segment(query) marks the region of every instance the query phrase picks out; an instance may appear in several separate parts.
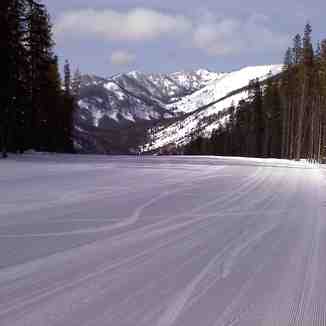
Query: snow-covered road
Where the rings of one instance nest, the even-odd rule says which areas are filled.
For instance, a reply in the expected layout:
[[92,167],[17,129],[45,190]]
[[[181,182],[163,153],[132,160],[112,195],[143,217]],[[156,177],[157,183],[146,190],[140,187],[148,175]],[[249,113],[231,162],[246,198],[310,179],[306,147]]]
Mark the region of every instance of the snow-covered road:
[[32,156],[0,161],[0,326],[7,326],[146,326],[221,326],[242,325],[295,326],[326,325],[326,186],[325,171],[302,163],[268,160],[191,157],[108,157]]

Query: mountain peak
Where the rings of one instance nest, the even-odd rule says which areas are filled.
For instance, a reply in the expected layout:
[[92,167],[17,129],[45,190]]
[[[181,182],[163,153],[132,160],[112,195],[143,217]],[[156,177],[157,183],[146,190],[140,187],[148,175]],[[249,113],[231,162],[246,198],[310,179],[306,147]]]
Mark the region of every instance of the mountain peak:
[[282,70],[282,65],[267,65],[263,66],[257,66],[245,67],[239,70],[219,75],[221,77],[210,83],[205,87],[185,97],[169,106],[170,110],[179,113],[180,117],[177,122],[151,131],[151,141],[145,146],[145,150],[154,150],[170,144],[185,144],[190,140],[193,132],[200,130],[203,134],[208,135],[221,124],[225,123],[227,116],[218,119],[217,114],[233,105],[237,105],[242,100],[248,100],[248,91],[243,89],[249,84],[250,80],[257,78],[262,81],[266,79],[270,73],[277,76]]
[[136,70],[132,70],[134,71],[131,71],[125,74],[128,76],[130,76],[134,78],[138,78],[140,75],[144,75],[142,73]]
[[[270,65],[268,66],[245,67],[239,70],[228,73],[216,73],[203,68],[190,71],[181,71],[168,74],[159,73],[153,74],[143,73],[135,70],[127,73],[115,75],[109,78],[104,78],[93,75],[83,75],[79,105],[79,109],[76,115],[76,133],[80,142],[81,148],[99,146],[103,141],[98,139],[94,141],[94,137],[105,137],[111,133],[116,132],[126,127],[135,126],[144,126],[140,128],[148,129],[159,121],[164,124],[169,118],[178,119],[173,125],[169,120],[170,127],[163,128],[162,134],[155,132],[151,148],[157,148],[171,142],[179,143],[196,128],[198,123],[207,116],[209,118],[230,104],[227,100],[217,105],[211,105],[247,85],[254,78],[265,79],[270,72],[275,75],[281,71],[281,65]],[[248,96],[244,93],[233,99],[236,106],[238,99]],[[121,141],[121,135],[115,138],[111,134],[110,139],[106,139],[104,143],[115,139]],[[199,109],[206,106],[210,106],[206,112]],[[213,123],[205,129],[214,128]],[[101,131],[98,136],[96,130]],[[144,135],[147,130],[143,130]]]

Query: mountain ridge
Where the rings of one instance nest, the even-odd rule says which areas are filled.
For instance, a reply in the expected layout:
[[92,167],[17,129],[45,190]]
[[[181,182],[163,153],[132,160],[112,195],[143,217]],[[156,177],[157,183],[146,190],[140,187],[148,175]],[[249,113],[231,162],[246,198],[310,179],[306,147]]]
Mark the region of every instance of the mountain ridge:
[[[83,75],[80,91],[79,106],[75,116],[75,143],[77,150],[91,152],[117,153],[112,147],[115,147],[114,139],[120,143],[122,138],[126,139],[118,153],[130,153],[135,152],[140,148],[146,151],[155,150],[172,142],[180,143],[180,138],[166,137],[166,132],[162,132],[166,126],[183,124],[182,129],[187,128],[187,123],[192,124],[191,130],[195,128],[190,120],[192,115],[196,121],[216,113],[209,114],[199,113],[207,106],[216,105],[220,100],[247,85],[251,79],[257,78],[262,79],[266,78],[270,70],[272,74],[281,72],[281,65],[260,66],[247,67],[228,73],[212,72],[206,69],[199,69],[188,72],[181,71],[168,74],[148,74],[137,71],[133,71],[123,74],[117,74],[107,78],[91,75]],[[174,135],[178,135],[176,128],[170,130]],[[189,131],[181,138],[188,137]],[[132,133],[137,129],[137,137]],[[220,104],[218,110],[222,110]]]
[[[241,100],[247,100],[249,95],[247,87],[250,81],[257,78],[262,82],[270,76],[274,76],[280,74],[282,70],[282,65],[268,65],[266,66],[259,66],[247,67],[237,71],[228,74],[218,82],[198,91],[186,98],[182,99],[179,106],[183,112],[188,113],[172,124],[149,130],[150,141],[141,148],[144,152],[156,150],[168,145],[179,146],[189,143],[193,134],[199,131],[205,136],[210,136],[213,130],[217,129],[220,125],[225,123],[227,117],[221,114],[224,109],[227,109],[233,105],[238,105]],[[222,115],[222,118],[217,117]]]

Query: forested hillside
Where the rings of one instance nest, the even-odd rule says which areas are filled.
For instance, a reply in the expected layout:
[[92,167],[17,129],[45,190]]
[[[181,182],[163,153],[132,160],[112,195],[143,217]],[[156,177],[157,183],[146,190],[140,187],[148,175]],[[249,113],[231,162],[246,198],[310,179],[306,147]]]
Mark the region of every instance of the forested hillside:
[[74,99],[71,89],[70,73],[69,64],[66,62],[64,84],[62,85],[58,67],[58,58],[53,51],[54,43],[52,37],[50,17],[45,6],[39,0],[1,0],[0,5],[0,138],[0,147],[3,157],[7,157],[7,151],[16,152],[22,152],[27,149],[39,150],[53,152],[73,152],[72,126],[73,122]]
[[231,106],[220,113],[218,119],[222,121],[222,117],[227,117],[213,133],[210,138],[206,138],[198,132],[194,134],[192,140],[182,151],[187,154],[206,154],[229,155],[284,158],[297,160],[304,158],[318,162],[325,160],[326,132],[326,39],[321,42],[314,48],[311,34],[312,28],[308,23],[305,28],[303,36],[299,35],[294,36],[293,46],[288,48],[286,52],[282,74],[276,77],[270,76],[265,84],[261,84],[258,79],[251,81],[249,87],[249,100],[240,102],[238,106]]

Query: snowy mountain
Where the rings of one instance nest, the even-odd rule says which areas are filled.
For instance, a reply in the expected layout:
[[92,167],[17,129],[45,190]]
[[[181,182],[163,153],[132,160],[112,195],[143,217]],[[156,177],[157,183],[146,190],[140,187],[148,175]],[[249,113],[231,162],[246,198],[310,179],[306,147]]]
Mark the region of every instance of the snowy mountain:
[[186,113],[174,123],[153,128],[149,131],[150,139],[148,143],[143,147],[143,151],[153,151],[168,145],[182,145],[188,143],[194,133],[199,131],[204,135],[209,136],[213,130],[226,121],[228,117],[222,114],[223,110],[227,109],[233,105],[237,105],[242,100],[248,99],[248,91],[246,88],[250,81],[257,78],[263,81],[270,76],[274,76],[282,72],[282,65],[269,65],[265,66],[247,67],[237,71],[221,75],[217,80],[211,82],[207,86],[169,106],[173,112],[180,113]]
[[193,134],[199,131],[204,135],[208,135],[229,117],[222,112],[233,104],[237,105],[240,101],[248,98],[248,92],[247,87],[250,81],[257,78],[264,82],[270,75],[278,75],[281,71],[283,66],[277,65],[248,67],[228,73],[216,73],[205,70],[199,70],[191,72],[178,72],[170,74],[146,74],[135,71],[106,78],[88,75],[83,76],[80,94],[79,107],[75,120],[75,142],[77,149],[83,152],[112,153],[125,153],[138,151],[140,147],[142,151],[154,151],[168,145],[181,145],[189,142]]
[[97,127],[103,122],[110,120],[113,124],[117,123],[134,122],[141,120],[149,120],[174,117],[175,113],[171,112],[169,105],[192,93],[204,87],[211,82],[220,78],[221,74],[214,73],[204,70],[200,70],[192,72],[180,72],[169,74],[144,74],[136,71],[125,74],[120,74],[107,79],[95,76],[84,75],[81,87],[81,94],[79,102],[81,120],[85,120],[91,118],[94,126]]
[[[79,150],[85,151],[107,152],[106,147],[113,145],[103,144],[103,139],[109,139],[109,143],[114,138],[121,137],[120,130],[141,125],[150,125],[156,121],[170,119],[180,116],[180,112],[173,112],[173,103],[203,88],[212,82],[219,79],[222,74],[201,70],[189,72],[178,72],[170,74],[145,74],[135,71],[125,74],[121,74],[106,78],[90,75],[83,75],[80,91],[79,107],[75,117],[75,133],[76,145]],[[125,144],[121,144],[123,152],[129,144],[128,139]],[[129,138],[127,131],[123,137]]]
[[177,101],[187,95],[189,95],[198,90],[204,87],[211,82],[218,79],[222,74],[215,73],[204,70],[196,70],[198,71],[186,72],[177,72],[170,74],[146,74],[135,71],[125,74],[121,74],[113,77],[112,79],[125,90],[140,97],[148,98],[148,97],[154,100],[163,106]]

